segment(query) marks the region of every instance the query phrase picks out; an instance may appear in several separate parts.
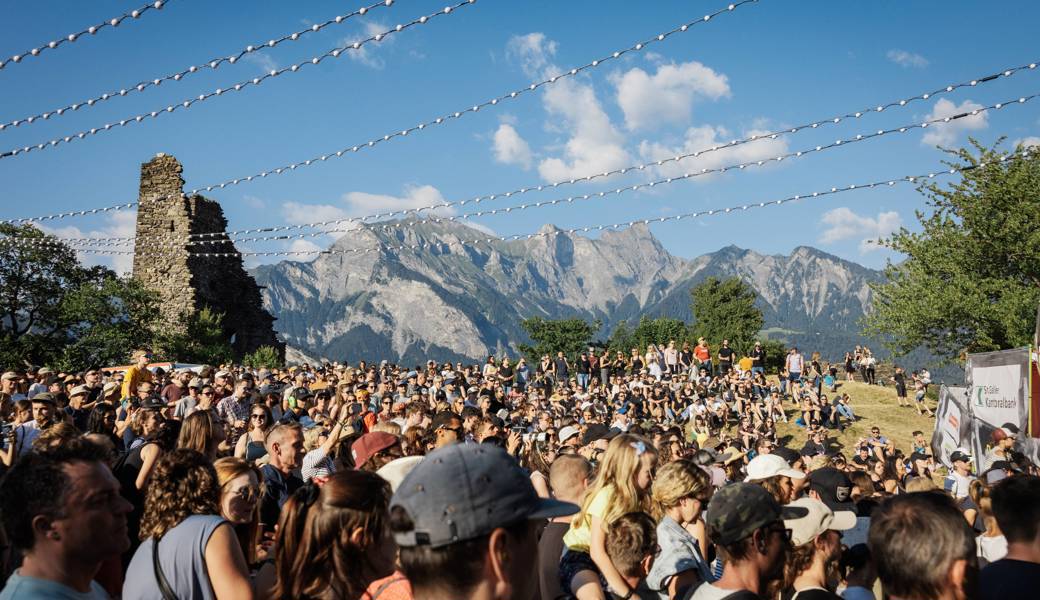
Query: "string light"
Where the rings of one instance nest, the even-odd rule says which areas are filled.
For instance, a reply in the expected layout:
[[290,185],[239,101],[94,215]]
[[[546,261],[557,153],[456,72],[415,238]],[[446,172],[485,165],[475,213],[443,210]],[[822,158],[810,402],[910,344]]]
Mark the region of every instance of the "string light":
[[[888,135],[895,135],[984,113],[990,110],[1000,110],[1008,106],[1024,104],[1036,98],[1040,93],[994,104],[958,114],[876,131],[770,157],[713,168],[705,168],[680,175],[617,188],[610,191],[603,191],[506,207],[477,211],[448,217],[430,218],[418,220],[418,224],[447,221],[456,221],[477,217],[488,216],[544,207],[598,199],[713,174],[762,166],[829,150]],[[149,238],[142,246],[151,247],[173,247],[236,242],[248,242],[302,239],[352,231],[354,228],[325,230],[296,234],[274,235],[232,239],[229,237],[243,232],[219,232],[208,234],[195,234],[184,237]],[[73,243],[114,246],[131,246],[135,237],[111,237],[107,238],[65,238],[61,241]],[[282,227],[266,228],[267,232],[359,222],[364,216],[317,223],[290,225]],[[379,226],[385,230],[391,230],[411,223],[404,221]],[[441,208],[466,204],[467,201],[439,204]],[[663,160],[647,164],[643,167],[659,166],[667,162]],[[398,216],[416,211],[422,209],[411,209],[407,211],[398,211]],[[641,171],[642,167],[633,167],[624,171],[636,170]],[[201,239],[202,235],[222,239]],[[692,153],[685,157],[696,155]]]
[[[140,92],[168,81],[180,81],[196,73],[209,69],[214,70],[225,64],[234,64],[246,56],[256,52],[273,48],[285,42],[295,42],[310,34],[318,32],[330,26],[341,24],[356,16],[362,16],[375,9],[382,7],[391,7],[395,0],[381,0],[376,3],[313,25],[307,28],[265,41],[249,45],[233,54],[225,56],[214,57],[197,65],[193,65],[171,74],[146,80],[58,108],[5,123],[0,123],[0,132],[9,127],[17,127],[55,118],[70,112],[84,110],[106,101]],[[265,73],[260,79],[271,77],[271,73]]]
[[[557,230],[567,234],[586,233],[633,226],[641,224],[646,225],[740,212],[781,205],[801,200],[816,199],[848,192],[883,187],[892,187],[898,184],[923,182],[996,164],[1002,164],[1012,159],[1025,156],[1033,152],[1036,148],[1024,148],[1019,152],[1011,153],[991,162],[985,161],[919,175],[912,175],[860,184],[851,184],[846,186],[825,188],[821,190],[763,202],[753,202],[718,208],[647,219],[640,219],[603,225],[584,226]],[[555,231],[505,236],[490,235],[476,239],[414,244],[381,245],[377,247],[296,251],[254,252],[208,252],[192,253],[185,250],[180,254],[192,257],[228,258],[233,257],[261,257],[362,254],[382,250],[411,250],[458,246],[463,247],[480,243],[505,242],[527,240],[554,235]],[[134,251],[100,250],[85,248],[76,251],[97,255],[135,255]],[[137,256],[162,256],[162,253],[142,253]],[[448,219],[435,219],[434,222],[442,222]],[[0,237],[0,243],[7,241]]]
[[[942,86],[933,91],[921,93],[880,104],[873,104],[868,107],[772,132],[755,135],[661,160],[662,164],[705,155],[717,151],[765,139],[772,139],[810,129],[814,129],[839,123],[848,119],[856,119],[892,108],[904,107],[918,100],[925,100],[949,93],[964,87],[972,87],[988,83],[1000,77],[1010,77],[1023,70],[1036,70],[1037,62],[1005,69],[992,74],[962,82]],[[467,200],[441,203],[416,208],[372,214],[349,219],[271,228],[258,228],[216,233],[191,234],[192,239],[224,235],[259,233],[298,229],[414,214],[427,210],[449,208],[471,202],[479,203],[572,184],[589,182],[601,178],[643,169],[657,165],[655,161],[575,178],[567,179],[548,184],[532,184],[509,191],[493,193]],[[101,212],[118,211],[137,207],[139,203],[133,202],[108,207],[66,212],[36,217],[2,220],[0,222],[17,224],[85,216]],[[257,175],[192,190],[189,195],[251,181],[261,176]],[[153,201],[162,201],[172,197],[162,196]],[[292,165],[281,168],[284,173]],[[296,162],[295,167],[308,165]]]
[[34,151],[39,151],[104,133],[113,129],[140,123],[147,119],[155,119],[162,115],[186,109],[211,99],[260,85],[266,81],[284,74],[298,72],[304,68],[318,65],[325,59],[338,58],[346,52],[358,50],[368,43],[381,41],[394,34],[418,25],[426,24],[437,17],[453,14],[459,9],[468,5],[474,4],[477,0],[462,0],[453,5],[449,5],[434,13],[416,18],[404,24],[400,24],[384,32],[375,34],[365,39],[332,49],[320,55],[280,69],[272,69],[266,74],[206,93],[148,112],[69,135],[33,145],[16,148],[0,154],[0,159],[7,158]]
[[138,19],[150,10],[158,10],[163,8],[170,0],[155,0],[136,9],[118,16],[88,27],[78,32],[71,33],[63,37],[33,48],[23,53],[14,55],[7,59],[0,59],[0,71],[12,64],[17,64],[32,57],[36,57],[49,50],[54,50],[63,45],[74,42],[86,35],[94,35],[107,27],[116,28],[126,19]]
[[[190,193],[197,193],[219,189],[260,178],[276,175],[363,150],[385,142],[433,127],[518,97],[584,71],[592,69],[612,60],[616,60],[629,53],[641,51],[651,44],[663,41],[673,35],[687,31],[696,24],[709,22],[716,16],[732,11],[741,6],[758,2],[758,0],[741,0],[700,18],[596,60],[503,95],[411,127],[395,131],[362,143],[296,163],[194,190]],[[150,118],[155,118],[164,113],[188,107],[212,97],[241,89],[261,80],[257,78],[228,89],[222,89],[161,109],[60,138],[0,153],[0,159],[56,146]],[[310,61],[288,67],[278,72],[296,71],[308,64],[315,64],[339,51],[359,47],[361,43],[382,40],[387,35],[413,25],[427,22],[430,17],[423,17],[405,25],[400,25],[392,30],[372,37],[344,48],[331,51]],[[476,1],[465,0],[432,15],[451,14],[456,9]]]

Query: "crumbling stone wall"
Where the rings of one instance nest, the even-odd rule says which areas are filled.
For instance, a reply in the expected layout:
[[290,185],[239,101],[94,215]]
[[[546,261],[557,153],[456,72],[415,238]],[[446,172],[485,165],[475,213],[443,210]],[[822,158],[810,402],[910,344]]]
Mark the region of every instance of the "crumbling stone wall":
[[[184,328],[182,316],[193,314],[204,306],[224,314],[223,326],[232,343],[235,355],[239,358],[262,345],[274,346],[284,353],[284,344],[277,339],[273,326],[274,319],[262,306],[261,289],[246,271],[231,242],[189,245],[184,242],[192,234],[226,232],[227,221],[219,204],[200,195],[186,196],[183,192],[182,165],[173,157],[160,153],[149,162],[142,164],[136,230],[136,241],[132,276],[159,294],[164,321],[174,328]],[[198,253],[231,253],[227,256],[198,256]]]

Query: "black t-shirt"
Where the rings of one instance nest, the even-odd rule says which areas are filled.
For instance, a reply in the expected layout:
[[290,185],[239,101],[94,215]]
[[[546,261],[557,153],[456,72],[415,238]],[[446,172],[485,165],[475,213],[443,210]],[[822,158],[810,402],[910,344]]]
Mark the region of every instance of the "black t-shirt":
[[793,592],[782,594],[782,600],[842,600],[842,598],[835,593],[822,589],[809,589],[799,592]]
[[498,375],[501,380],[511,384],[514,373],[513,367],[509,366],[504,366],[498,368]]
[[732,349],[728,347],[721,347],[718,353],[720,362],[731,363],[734,353]]
[[980,600],[1018,600],[1035,599],[1040,589],[1040,564],[1005,558],[990,564],[981,571],[979,582]]
[[752,360],[752,367],[763,367],[765,359],[765,353],[763,349],[756,348],[751,351],[750,356]]
[[563,537],[570,528],[570,523],[563,523],[549,522],[541,534],[538,545],[539,574],[541,598],[545,600],[553,600],[565,595],[560,585],[559,566],[561,557],[563,553]]
[[554,360],[556,374],[558,379],[562,380],[567,378],[569,373],[567,364],[566,359],[562,358],[558,358]]

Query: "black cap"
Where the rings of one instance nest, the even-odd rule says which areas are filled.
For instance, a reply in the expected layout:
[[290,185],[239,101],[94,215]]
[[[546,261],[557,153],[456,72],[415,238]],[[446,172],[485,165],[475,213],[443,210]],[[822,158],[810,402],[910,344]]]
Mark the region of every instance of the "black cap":
[[581,439],[581,445],[586,446],[601,439],[610,441],[620,433],[616,430],[607,428],[605,425],[594,423],[588,425]]
[[142,410],[162,410],[168,407],[166,403],[156,396],[151,396],[142,401],[139,408]]
[[808,473],[808,485],[811,490],[815,490],[819,495],[821,500],[832,510],[855,510],[851,495],[853,484],[845,473],[833,467],[824,467]]
[[798,451],[784,446],[775,446],[771,452],[771,453],[779,456],[790,464],[793,464],[797,461],[802,458]]

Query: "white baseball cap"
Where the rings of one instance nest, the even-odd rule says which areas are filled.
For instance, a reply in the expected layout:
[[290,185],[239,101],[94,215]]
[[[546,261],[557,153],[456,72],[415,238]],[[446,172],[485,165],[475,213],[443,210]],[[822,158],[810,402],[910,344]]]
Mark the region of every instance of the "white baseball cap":
[[579,434],[578,428],[569,425],[564,427],[559,430],[559,441],[561,444],[565,442],[571,438]]
[[758,455],[749,462],[746,468],[747,476],[746,481],[755,481],[767,479],[776,476],[785,476],[795,479],[803,479],[806,475],[802,472],[791,468],[787,461],[775,454],[765,454],[763,455]]
[[792,545],[801,546],[809,543],[818,536],[828,530],[843,531],[855,528],[857,524],[856,512],[848,511],[833,511],[818,499],[803,497],[786,506],[802,507],[808,510],[808,515],[797,519],[784,520],[784,526],[792,531]]

